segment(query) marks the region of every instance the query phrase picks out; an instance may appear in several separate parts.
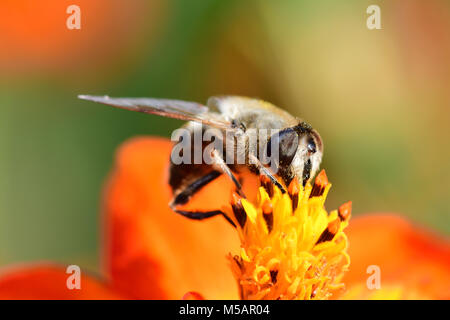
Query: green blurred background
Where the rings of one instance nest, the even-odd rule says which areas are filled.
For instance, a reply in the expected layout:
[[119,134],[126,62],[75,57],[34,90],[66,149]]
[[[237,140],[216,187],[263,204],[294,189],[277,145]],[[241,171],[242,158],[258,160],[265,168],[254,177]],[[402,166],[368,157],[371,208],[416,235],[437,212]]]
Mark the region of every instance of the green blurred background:
[[[348,200],[353,200],[354,216],[372,212],[394,212],[408,217],[415,222],[445,235],[450,233],[449,181],[450,177],[450,2],[436,0],[354,1],[319,1],[127,0],[17,1],[3,0],[0,8],[0,265],[28,261],[50,260],[86,266],[94,270],[99,269],[100,233],[99,201],[103,182],[111,167],[116,149],[123,141],[136,135],[169,135],[181,122],[119,110],[78,100],[77,94],[108,94],[112,96],[144,96],[172,98],[205,102],[209,96],[220,94],[236,94],[263,98],[307,120],[320,132],[325,142],[324,168],[334,185],[326,206],[333,208]],[[81,30],[68,30],[66,7],[75,3],[81,7]],[[366,8],[372,4],[380,5],[382,30],[368,30]]]

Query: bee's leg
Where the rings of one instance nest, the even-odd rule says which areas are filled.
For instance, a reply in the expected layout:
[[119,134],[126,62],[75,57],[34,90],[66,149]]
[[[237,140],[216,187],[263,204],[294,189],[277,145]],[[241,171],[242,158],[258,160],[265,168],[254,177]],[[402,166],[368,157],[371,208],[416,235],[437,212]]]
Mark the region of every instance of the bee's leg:
[[207,211],[188,211],[180,210],[172,208],[173,211],[181,215],[190,219],[197,220],[201,220],[212,217],[217,215],[221,215],[234,227],[236,227],[235,223],[223,212],[219,210]]
[[173,209],[176,206],[186,204],[193,195],[203,187],[217,178],[221,175],[221,172],[214,170],[203,176],[199,178],[187,186],[177,194],[171,202],[169,206]]
[[249,154],[249,157],[256,166],[258,169],[260,174],[262,174],[266,176],[270,179],[272,183],[278,187],[283,194],[287,192],[286,191],[285,189],[274,176],[270,171],[270,170],[263,165],[259,160],[257,157],[252,154]]
[[228,166],[220,155],[216,149],[212,150],[212,154],[214,162],[212,165],[218,170],[225,174],[229,177],[236,187],[237,192],[241,197],[246,198],[245,194],[243,192],[241,183],[238,180],[234,175]]
[[226,220],[235,227],[235,225],[232,220],[223,212],[219,210],[207,211],[188,211],[176,209],[177,205],[182,205],[187,203],[193,194],[194,194],[207,184],[219,177],[222,173],[218,171],[213,171],[196,180],[192,183],[186,187],[179,193],[176,195],[169,205],[171,209],[175,212],[188,218],[196,220],[200,220],[212,217],[218,215],[223,215]]

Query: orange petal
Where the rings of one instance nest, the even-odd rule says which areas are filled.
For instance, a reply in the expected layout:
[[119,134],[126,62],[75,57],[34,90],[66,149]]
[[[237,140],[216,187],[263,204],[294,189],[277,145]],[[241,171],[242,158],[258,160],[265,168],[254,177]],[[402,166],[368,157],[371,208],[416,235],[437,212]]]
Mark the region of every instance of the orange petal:
[[80,289],[68,289],[67,282],[72,273],[67,274],[64,268],[52,265],[37,265],[33,266],[9,268],[1,273],[0,280],[0,299],[37,299],[41,300],[54,299],[60,300],[73,299],[118,299],[123,298],[119,294],[93,277],[85,275],[81,270]]
[[[347,233],[349,240],[349,253],[351,260],[350,271],[346,274],[344,281],[348,289],[346,298],[393,298],[406,299],[410,298],[419,299],[450,299],[450,244],[449,239],[444,239],[430,232],[415,226],[400,217],[391,215],[373,215],[351,219]],[[372,265],[379,266],[380,270],[380,279],[381,289],[375,289],[369,290],[366,284],[368,278],[373,275],[373,271],[367,272],[367,268]]]
[[[136,298],[163,299],[181,299],[186,292],[192,291],[201,292],[207,299],[238,298],[237,286],[227,263],[226,256],[230,249],[240,247],[235,230],[220,216],[201,221],[194,221],[183,217],[171,211],[168,206],[171,196],[171,191],[168,185],[168,168],[171,146],[171,142],[167,139],[143,137],[133,139],[122,146],[118,152],[116,164],[106,189],[104,206],[107,223],[106,234],[106,268],[113,284]],[[217,199],[228,197],[230,193],[229,185],[220,181],[215,181],[202,190],[202,194],[196,197],[204,207],[210,207]]]

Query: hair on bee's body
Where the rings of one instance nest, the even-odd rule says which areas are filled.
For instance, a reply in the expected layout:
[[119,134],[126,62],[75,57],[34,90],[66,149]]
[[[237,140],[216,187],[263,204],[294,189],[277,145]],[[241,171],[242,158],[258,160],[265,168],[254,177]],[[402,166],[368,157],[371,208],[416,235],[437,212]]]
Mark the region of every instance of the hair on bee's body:
[[[228,96],[210,97],[206,106],[196,103],[176,100],[145,98],[111,98],[107,96],[78,96],[83,99],[110,105],[124,109],[174,118],[189,121],[182,127],[190,132],[188,148],[182,152],[190,152],[190,159],[195,158],[197,152],[204,152],[211,142],[202,140],[201,146],[196,145],[195,137],[204,135],[209,130],[217,130],[221,135],[220,147],[213,147],[210,156],[211,163],[178,163],[170,159],[169,183],[173,193],[173,198],[169,205],[176,212],[193,219],[202,219],[221,214],[231,223],[230,219],[220,210],[202,212],[178,210],[179,206],[188,203],[192,196],[208,184],[224,174],[234,183],[237,192],[244,196],[238,177],[245,170],[266,176],[285,193],[284,185],[278,181],[275,174],[281,178],[285,186],[296,176],[301,177],[304,185],[313,177],[319,168],[323,152],[323,144],[319,134],[309,124],[281,109],[265,101],[237,96]],[[270,169],[264,160],[271,159]]]

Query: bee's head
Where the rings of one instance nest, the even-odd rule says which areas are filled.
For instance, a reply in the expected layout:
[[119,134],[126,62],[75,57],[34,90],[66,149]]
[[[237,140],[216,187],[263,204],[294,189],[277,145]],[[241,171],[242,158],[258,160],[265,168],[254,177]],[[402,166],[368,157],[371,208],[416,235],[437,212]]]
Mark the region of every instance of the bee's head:
[[[312,177],[317,173],[322,159],[323,151],[323,143],[319,133],[306,123],[301,121],[297,126],[285,128],[271,136],[267,144],[267,156],[273,161],[272,166],[276,172],[284,181],[288,185],[292,179],[296,176],[303,180],[303,186]],[[278,154],[274,157],[272,148],[277,148]]]

